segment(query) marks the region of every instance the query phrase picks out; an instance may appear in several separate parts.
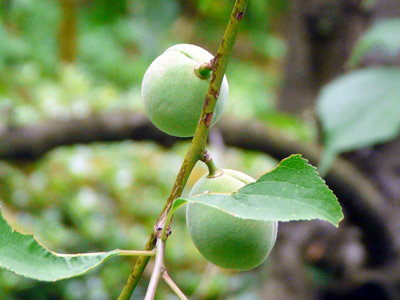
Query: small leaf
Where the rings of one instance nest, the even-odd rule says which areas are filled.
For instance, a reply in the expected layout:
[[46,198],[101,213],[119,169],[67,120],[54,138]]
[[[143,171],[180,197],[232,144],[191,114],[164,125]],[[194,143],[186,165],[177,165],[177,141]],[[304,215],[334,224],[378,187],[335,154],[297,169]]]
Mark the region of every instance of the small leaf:
[[185,200],[202,203],[219,208],[224,211],[243,218],[284,221],[301,220],[321,219],[329,222],[336,226],[343,217],[342,211],[336,197],[316,171],[316,168],[307,163],[308,162],[299,155],[294,155],[282,160],[278,167],[262,176],[255,182],[247,185],[232,194],[204,194],[195,196]]
[[[175,212],[180,206],[184,205],[187,201],[187,200],[180,198],[176,199],[175,199],[171,208],[168,214],[166,219],[165,224],[169,224]],[[161,238],[164,240],[166,240],[167,236],[167,232],[168,226],[165,226],[162,231]]]
[[320,173],[325,173],[330,166],[335,156],[339,153],[370,146],[393,139],[400,131],[400,68],[385,68],[370,68],[352,72],[340,77],[322,89],[317,102],[317,109],[325,134],[325,150],[319,167]]
[[172,214],[181,206],[185,204],[188,201],[182,198],[179,198],[175,200],[171,209]]
[[12,229],[3,217],[0,209],[0,267],[4,268],[23,276],[44,281],[55,281],[84,274],[109,258],[118,255],[129,255],[129,251],[115,250],[108,252],[99,253],[77,254],[70,255],[54,253],[43,246],[31,235],[27,234],[23,234]]

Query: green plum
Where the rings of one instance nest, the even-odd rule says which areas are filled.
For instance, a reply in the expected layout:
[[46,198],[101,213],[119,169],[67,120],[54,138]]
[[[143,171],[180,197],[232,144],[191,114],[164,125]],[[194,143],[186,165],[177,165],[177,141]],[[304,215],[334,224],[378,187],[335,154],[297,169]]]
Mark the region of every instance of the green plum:
[[[162,54],[154,60],[145,73],[142,83],[142,88],[141,92],[145,110],[152,123],[161,130],[170,135],[181,137],[189,137],[193,136],[200,116],[210,82],[211,78],[211,70],[208,76],[199,76],[195,71],[196,66],[200,63],[207,63],[214,58],[212,54],[198,46],[187,44],[179,44],[169,48]],[[225,75],[224,77],[214,112],[211,126],[216,122],[221,115],[226,105],[229,92],[228,83]]]
[[[250,270],[260,265],[267,257],[271,251],[275,243],[277,234],[278,222],[270,220],[267,221],[241,218],[225,212],[217,208],[200,203],[194,202],[188,202],[186,214],[187,225],[192,239],[196,247],[205,258],[212,263],[223,268],[238,270]],[[198,180],[190,193],[190,197],[200,194],[207,193],[231,193],[236,191],[245,185],[254,181],[254,179],[247,175],[237,171],[224,169],[211,176],[207,174]]]

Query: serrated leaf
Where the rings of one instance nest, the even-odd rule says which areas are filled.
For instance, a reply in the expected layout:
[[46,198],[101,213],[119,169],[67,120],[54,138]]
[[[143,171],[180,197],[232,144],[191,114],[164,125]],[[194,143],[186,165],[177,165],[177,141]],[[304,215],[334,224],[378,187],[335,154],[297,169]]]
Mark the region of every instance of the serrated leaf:
[[317,111],[322,123],[325,136],[325,150],[319,168],[320,172],[324,173],[329,167],[335,156],[339,153],[373,145],[393,139],[400,131],[400,68],[385,68],[370,68],[352,72],[340,77],[323,88],[317,102]]
[[13,230],[3,217],[0,209],[0,267],[7,269],[19,275],[43,281],[55,281],[84,274],[98,265],[108,258],[115,256],[120,254],[121,250],[114,250],[109,252],[67,255],[69,254],[58,254],[51,251],[44,247],[35,239],[33,235],[21,233]]
[[184,200],[202,203],[219,208],[228,213],[244,218],[284,221],[303,220],[319,219],[327,221],[336,226],[343,217],[342,211],[336,197],[316,171],[316,168],[312,166],[304,159],[299,155],[293,155],[283,160],[282,160],[278,167],[262,176],[255,182],[249,184],[232,194],[204,194],[195,196]]

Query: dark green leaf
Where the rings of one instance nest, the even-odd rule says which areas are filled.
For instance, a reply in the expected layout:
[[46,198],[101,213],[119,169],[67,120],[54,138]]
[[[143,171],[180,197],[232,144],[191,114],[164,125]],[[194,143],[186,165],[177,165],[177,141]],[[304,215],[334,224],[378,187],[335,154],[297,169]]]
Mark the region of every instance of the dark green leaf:
[[259,178],[256,182],[249,184],[232,194],[203,194],[185,200],[199,202],[219,208],[238,217],[256,219],[284,221],[319,219],[327,221],[336,226],[343,217],[342,211],[337,199],[333,193],[326,185],[322,178],[317,173],[315,168],[299,155],[293,155],[281,161],[277,168]]

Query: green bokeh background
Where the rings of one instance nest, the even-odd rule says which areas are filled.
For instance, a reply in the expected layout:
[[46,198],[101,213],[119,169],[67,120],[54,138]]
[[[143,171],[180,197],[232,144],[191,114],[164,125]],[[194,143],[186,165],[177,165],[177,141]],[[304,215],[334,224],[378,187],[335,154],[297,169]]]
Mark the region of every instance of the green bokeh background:
[[[63,45],[59,30],[65,10],[62,5],[66,1],[38,0],[11,0],[0,2],[0,130],[10,126],[30,125],[51,118],[87,117],[93,113],[119,109],[142,113],[143,109],[140,97],[140,84],[145,71],[152,60],[169,47],[178,43],[194,43],[215,54],[220,42],[234,2],[226,0],[165,1],[121,0],[77,1],[75,54],[72,61],[67,62],[60,59]],[[35,162],[14,163],[0,160],[0,203],[4,215],[13,228],[34,234],[42,244],[52,250],[63,253],[106,251],[114,249],[142,249],[170,191],[189,144],[184,140],[169,150],[148,142],[124,141],[59,147]],[[276,29],[280,15],[285,13],[287,4],[285,0],[251,0],[227,72],[230,88],[229,103],[226,110],[227,115],[269,123],[298,139],[306,141],[315,140],[315,127],[276,112],[276,95],[282,81],[282,69],[286,46]],[[192,243],[185,225],[184,209],[180,209],[173,219],[173,233],[167,243],[166,264],[171,276],[187,295],[207,296],[207,299],[257,299],[257,289],[268,274],[268,261],[255,271],[242,273],[230,273],[211,266],[199,254]],[[5,270],[0,270],[0,298],[9,300],[26,299],[104,300],[117,298],[128,277],[135,260],[126,257],[109,259],[104,265],[83,276],[54,283],[45,283],[23,278]],[[274,159],[257,153],[211,145],[209,149],[218,166],[242,171],[255,178],[276,166]],[[152,260],[132,299],[142,299],[151,273]],[[185,193],[189,193],[191,186],[207,171],[203,165],[197,165],[190,178]],[[165,284],[161,282],[156,299],[177,299]]]

